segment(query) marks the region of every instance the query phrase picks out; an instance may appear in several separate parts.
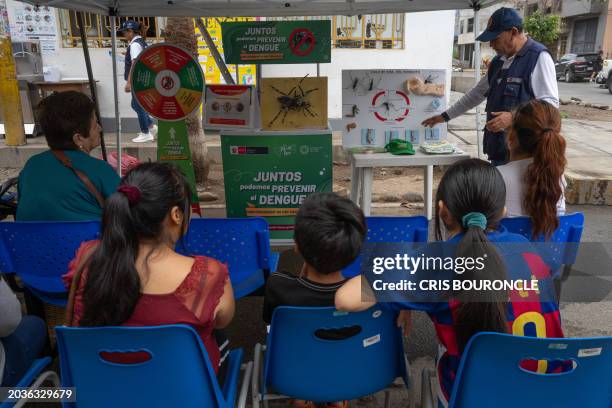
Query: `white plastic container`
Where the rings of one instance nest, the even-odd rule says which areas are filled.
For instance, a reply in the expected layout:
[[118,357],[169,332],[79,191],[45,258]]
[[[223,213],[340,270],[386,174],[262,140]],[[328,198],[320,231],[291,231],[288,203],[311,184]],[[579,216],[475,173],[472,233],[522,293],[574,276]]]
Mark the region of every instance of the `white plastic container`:
[[44,66],[43,69],[43,74],[45,82],[59,82],[61,78],[59,68],[52,66]]

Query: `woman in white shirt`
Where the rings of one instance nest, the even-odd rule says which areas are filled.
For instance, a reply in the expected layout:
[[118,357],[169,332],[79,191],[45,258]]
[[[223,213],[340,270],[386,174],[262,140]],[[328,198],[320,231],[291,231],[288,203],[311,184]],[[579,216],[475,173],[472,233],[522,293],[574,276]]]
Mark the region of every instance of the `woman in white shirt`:
[[508,145],[510,152],[510,163],[498,167],[506,184],[506,201],[507,215],[511,217],[527,215],[532,218],[533,231],[534,237],[542,233],[549,237],[558,227],[558,215],[565,214],[565,200],[564,191],[566,184],[563,174],[567,163],[565,155],[566,141],[560,134],[561,126],[561,118],[557,108],[543,100],[532,100],[519,106],[515,111],[511,128],[508,134]]

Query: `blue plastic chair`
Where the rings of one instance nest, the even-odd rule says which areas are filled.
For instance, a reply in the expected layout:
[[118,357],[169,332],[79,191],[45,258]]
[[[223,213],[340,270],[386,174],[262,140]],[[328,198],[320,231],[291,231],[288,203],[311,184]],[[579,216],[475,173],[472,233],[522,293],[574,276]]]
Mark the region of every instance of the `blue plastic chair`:
[[579,245],[584,227],[584,213],[577,212],[573,214],[561,216],[559,218],[559,226],[548,240],[542,235],[536,237],[532,237],[532,223],[530,217],[517,217],[505,218],[501,220],[501,225],[511,232],[522,235],[531,241],[537,243],[541,243],[542,246],[538,248],[543,258],[553,268],[553,276],[555,280],[555,289],[558,301],[561,297],[562,283],[569,277],[572,267],[576,261]]
[[229,271],[234,291],[235,297],[239,298],[248,294],[263,286],[266,276],[275,271],[279,260],[279,254],[271,252],[268,223],[262,218],[255,217],[251,218],[195,218],[191,220],[188,233],[182,240],[177,243],[177,251],[189,255],[201,255],[211,257],[228,264]]
[[[54,371],[43,371],[46,367],[50,365],[52,361],[50,357],[46,357],[35,360],[29,369],[21,379],[14,387],[26,388],[34,390],[39,388],[45,382],[51,382],[54,387],[59,387],[60,383],[59,378]],[[4,402],[0,402],[0,408],[12,408],[18,401],[13,402],[6,401]],[[0,369],[4,369],[4,362],[0,362]]]
[[58,306],[65,307],[67,299],[67,291],[60,277],[67,272],[69,264],[82,242],[98,238],[101,224],[97,221],[85,222],[0,222],[0,237],[9,255],[13,270],[29,290],[42,301]]
[[578,247],[584,227],[584,213],[577,212],[573,214],[561,216],[559,218],[559,227],[547,241],[543,235],[534,238],[532,236],[532,223],[530,217],[517,217],[505,218],[501,220],[501,225],[510,232],[522,235],[533,242],[547,242],[551,243],[553,260],[560,265],[573,265],[576,261]]
[[[242,358],[242,349],[232,350],[227,358],[227,368],[224,384],[219,384],[199,335],[193,328],[185,325],[167,325],[151,327],[94,327],[88,328],[56,327],[62,387],[76,387],[78,406],[91,408],[115,406],[128,407],[204,407],[233,408],[235,404]],[[245,366],[245,376],[238,400],[238,406],[244,406],[252,364]],[[63,406],[74,406],[74,403],[67,403]]]
[[2,239],[0,239],[0,274],[9,274],[14,273],[14,268],[12,262],[10,258],[9,253],[4,244]]
[[[564,338],[560,339],[525,337],[494,333],[479,333],[470,340],[463,353],[448,408],[481,407],[512,408],[518,407],[527,408],[554,407],[558,408],[591,407],[612,407],[612,337],[590,338]],[[574,361],[574,369],[560,374],[544,374],[527,371],[518,366],[523,359]]]
[[[422,216],[400,217],[372,216],[366,218],[367,225],[368,229],[365,242],[389,243],[396,242],[419,243],[426,243],[428,239],[428,221],[426,217]],[[361,255],[355,261],[343,270],[343,275],[348,278],[353,277],[360,274]]]
[[[263,370],[261,365],[264,347],[260,344],[255,345],[253,374],[251,390],[254,408],[273,399],[295,398],[320,402],[327,402],[349,400],[372,394],[388,388],[398,377],[402,377],[408,388],[408,367],[403,348],[402,334],[396,324],[397,315],[389,310],[376,305],[368,310],[357,313],[338,312],[334,307],[303,308],[299,307],[278,307],[274,311],[265,349],[265,359]],[[385,407],[389,405],[390,400],[388,390],[385,399]],[[344,334],[338,333],[339,328],[343,330]],[[262,383],[257,383],[261,377]]]

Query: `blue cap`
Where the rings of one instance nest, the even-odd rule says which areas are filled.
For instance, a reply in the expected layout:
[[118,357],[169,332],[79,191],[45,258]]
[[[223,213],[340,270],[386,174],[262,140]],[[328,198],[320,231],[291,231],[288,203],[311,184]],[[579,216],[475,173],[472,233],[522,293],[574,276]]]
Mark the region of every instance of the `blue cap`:
[[486,30],[476,38],[477,41],[486,42],[491,41],[498,37],[503,32],[512,29],[513,27],[522,28],[523,24],[523,20],[516,10],[511,8],[502,7],[494,12],[491,16],[488,21]]
[[140,30],[141,26],[142,25],[138,22],[133,20],[129,20],[122,22],[122,23],[119,30],[117,31],[118,33],[123,32],[127,30],[130,30],[135,31]]

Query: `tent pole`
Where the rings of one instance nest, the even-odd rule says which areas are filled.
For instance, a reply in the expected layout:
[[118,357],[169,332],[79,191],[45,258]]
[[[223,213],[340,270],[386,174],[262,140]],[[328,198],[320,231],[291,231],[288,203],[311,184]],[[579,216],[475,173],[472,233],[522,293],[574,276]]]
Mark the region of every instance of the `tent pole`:
[[116,24],[116,16],[114,12],[110,17],[111,21],[111,34],[112,56],[113,87],[114,93],[115,121],[116,119],[116,138],[117,160],[117,171],[120,177],[122,176],[121,163],[121,157],[122,153],[121,146],[121,120],[119,110],[119,97],[118,90],[117,67],[117,60],[116,33],[117,29]]
[[201,33],[204,40],[212,56],[215,61],[226,84],[231,85],[235,85],[234,79],[231,75],[213,40],[211,36],[202,19],[203,18],[194,18],[196,25]]
[[[96,83],[93,74],[87,40],[83,22],[83,12],[76,12],[78,26],[80,34],[82,46],[86,67],[91,96],[94,103],[97,120],[100,124],[101,120],[99,106],[97,95]],[[101,148],[103,160],[108,162],[103,129],[100,133],[101,139]]]
[[[475,2],[473,6],[474,14],[474,33],[475,37],[474,44],[474,73],[475,86],[479,83],[481,76],[480,68],[481,56],[480,42],[475,39],[480,30],[479,16],[480,12],[480,5]],[[476,114],[475,116],[476,130],[476,139],[478,151],[478,158],[481,158],[482,154],[481,132],[480,129],[480,107],[476,106],[475,110]]]
[[[261,70],[262,66],[261,64],[256,64],[256,80],[255,89],[256,93],[257,101],[256,101],[258,109],[261,109],[260,100],[261,102],[261,86],[262,74]],[[257,126],[261,126],[260,122]],[[255,121],[258,123],[259,119]]]

